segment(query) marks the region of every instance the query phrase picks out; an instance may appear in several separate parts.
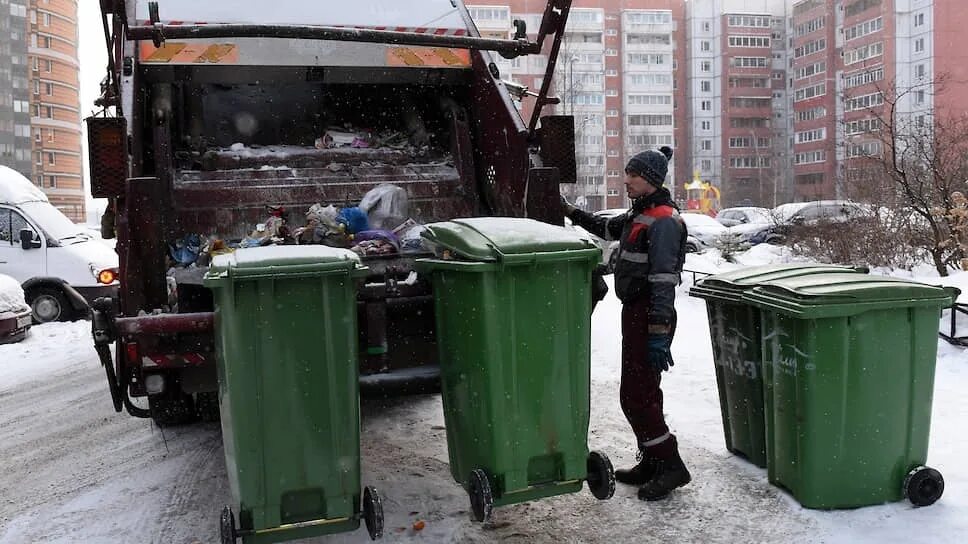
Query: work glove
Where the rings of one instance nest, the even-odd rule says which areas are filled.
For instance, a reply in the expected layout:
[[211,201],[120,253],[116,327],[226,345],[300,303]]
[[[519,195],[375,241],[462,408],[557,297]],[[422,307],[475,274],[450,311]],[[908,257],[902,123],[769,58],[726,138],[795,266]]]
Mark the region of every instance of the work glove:
[[573,205],[562,195],[560,195],[560,200],[562,212],[562,215],[566,216],[570,216],[573,211],[578,209]]
[[668,371],[674,364],[673,358],[671,354],[671,346],[672,338],[670,334],[648,334],[648,353],[649,363],[658,371]]

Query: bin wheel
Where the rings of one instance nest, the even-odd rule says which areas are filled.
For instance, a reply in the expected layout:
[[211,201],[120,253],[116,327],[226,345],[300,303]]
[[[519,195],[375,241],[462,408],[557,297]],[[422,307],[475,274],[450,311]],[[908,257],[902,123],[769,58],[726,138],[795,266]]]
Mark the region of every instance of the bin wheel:
[[231,508],[229,506],[225,506],[222,511],[220,519],[220,544],[235,544],[237,537],[233,513]]
[[590,491],[594,497],[600,500],[605,500],[609,499],[613,496],[615,489],[615,480],[613,467],[609,459],[604,453],[597,451],[591,451],[588,456],[587,461],[587,473],[586,482]]
[[375,487],[369,486],[364,487],[362,503],[364,524],[372,541],[383,537],[384,526],[384,517],[381,497]]
[[924,506],[928,506],[934,503],[942,496],[944,489],[944,480],[940,472],[935,469],[924,466],[918,466],[910,471],[906,476],[904,481],[903,488],[904,496],[914,505],[918,507]]
[[468,489],[473,517],[477,522],[486,522],[490,518],[493,506],[493,498],[490,484],[486,473],[481,469],[476,469],[471,472],[468,485]]

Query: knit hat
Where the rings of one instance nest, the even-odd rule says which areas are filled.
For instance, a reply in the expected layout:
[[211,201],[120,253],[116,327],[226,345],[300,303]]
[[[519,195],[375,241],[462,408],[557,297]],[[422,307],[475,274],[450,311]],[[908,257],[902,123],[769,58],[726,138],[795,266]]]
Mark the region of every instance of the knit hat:
[[663,146],[658,150],[649,150],[643,151],[633,156],[629,161],[625,169],[626,173],[638,175],[657,188],[661,188],[664,183],[668,168],[668,161],[673,157],[673,149],[667,146]]

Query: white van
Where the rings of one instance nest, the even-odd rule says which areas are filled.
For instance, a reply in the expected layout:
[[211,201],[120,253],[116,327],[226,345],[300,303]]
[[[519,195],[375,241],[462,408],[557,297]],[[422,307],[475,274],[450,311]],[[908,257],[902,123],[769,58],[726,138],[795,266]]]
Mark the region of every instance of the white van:
[[118,258],[114,250],[94,238],[80,225],[76,225],[51,204],[44,193],[20,173],[5,166],[0,166],[0,273],[10,276],[21,283],[36,322],[63,321],[87,316],[90,302],[99,297],[107,296],[116,299],[118,295]]

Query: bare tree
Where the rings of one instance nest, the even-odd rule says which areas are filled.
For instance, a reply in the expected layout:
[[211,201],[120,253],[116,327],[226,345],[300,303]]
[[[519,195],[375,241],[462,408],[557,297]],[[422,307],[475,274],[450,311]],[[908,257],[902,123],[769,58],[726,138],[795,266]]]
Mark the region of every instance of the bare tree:
[[[878,88],[883,103],[864,105],[869,125],[864,127],[866,145],[846,141],[845,184],[849,196],[875,204],[895,224],[907,223],[911,233],[910,242],[926,251],[940,275],[947,276],[950,267],[958,267],[968,248],[961,243],[959,230],[963,230],[962,200],[952,194],[968,192],[968,115],[939,109],[913,114],[905,109],[905,104],[922,102],[925,95],[936,98],[944,94],[946,78],[942,77],[933,81],[902,88],[893,83]],[[850,97],[845,103],[855,105]]]

